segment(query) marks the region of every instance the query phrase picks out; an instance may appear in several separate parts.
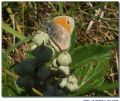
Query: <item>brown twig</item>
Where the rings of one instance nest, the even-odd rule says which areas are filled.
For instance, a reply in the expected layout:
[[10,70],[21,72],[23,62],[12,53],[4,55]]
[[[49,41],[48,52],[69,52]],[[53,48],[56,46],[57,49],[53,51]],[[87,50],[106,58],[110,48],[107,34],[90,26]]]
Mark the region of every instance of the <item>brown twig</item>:
[[[111,76],[110,74],[113,84],[115,82],[114,77],[113,70],[111,68],[110,72],[111,70]],[[116,95],[116,90],[114,88],[113,93],[113,95]]]
[[116,65],[118,71],[118,58],[117,49],[115,53]]
[[[91,29],[93,24],[94,24],[94,20],[91,20],[87,28],[86,33],[89,34],[90,30]],[[101,9],[99,8],[95,14],[96,17],[99,16],[100,12],[101,14]]]

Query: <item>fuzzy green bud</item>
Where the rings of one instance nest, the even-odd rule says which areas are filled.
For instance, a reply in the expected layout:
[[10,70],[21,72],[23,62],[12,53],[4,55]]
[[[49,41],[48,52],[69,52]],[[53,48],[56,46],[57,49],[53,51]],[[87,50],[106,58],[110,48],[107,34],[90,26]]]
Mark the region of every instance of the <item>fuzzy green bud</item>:
[[63,66],[68,66],[71,62],[72,64],[72,60],[70,54],[68,52],[64,52],[60,54],[57,59],[59,64]]
[[[33,42],[39,46],[43,44],[43,43],[46,44],[48,43],[49,39],[49,38],[48,34],[40,31],[36,32],[37,33],[33,38]],[[34,33],[35,33],[35,32],[34,32]]]
[[67,83],[67,78],[62,78],[61,82],[59,84],[62,89]]
[[59,66],[59,69],[58,69],[61,73],[65,75],[69,75],[70,71],[69,67],[67,66]]

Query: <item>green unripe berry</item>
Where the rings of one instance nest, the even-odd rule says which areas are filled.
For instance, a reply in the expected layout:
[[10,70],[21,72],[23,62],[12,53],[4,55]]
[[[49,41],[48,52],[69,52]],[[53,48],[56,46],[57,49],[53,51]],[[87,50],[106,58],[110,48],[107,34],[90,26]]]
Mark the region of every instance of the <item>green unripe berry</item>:
[[65,86],[67,83],[67,78],[62,78],[61,83],[60,81],[59,85],[61,88],[65,87]]
[[58,69],[60,73],[62,73],[64,75],[69,75],[70,71],[69,67],[67,66],[59,66],[59,69]]
[[38,46],[34,43],[31,43],[30,45],[30,49],[33,50]]
[[79,89],[77,77],[76,79],[75,75],[71,75],[69,76],[68,76],[67,80],[67,84],[65,85],[65,89],[66,87],[68,91],[73,92],[77,91]]
[[72,75],[68,76],[68,82],[78,83],[78,81],[76,77],[74,76],[76,75]]
[[59,62],[58,64],[57,59],[54,59],[52,64],[53,66],[53,67],[57,68],[59,66]]
[[64,52],[60,54],[57,59],[59,64],[63,66],[68,66],[71,62],[72,64],[72,60],[70,54],[68,52]]
[[76,83],[67,83],[65,87],[66,87],[68,91],[73,92],[77,91],[79,88],[78,84]]
[[[39,46],[43,44],[43,43],[46,44],[48,43],[49,39],[49,38],[48,34],[40,31],[39,31],[37,32],[36,33],[36,34],[33,38],[33,42],[37,45]],[[35,33],[35,32],[34,31],[34,33]]]

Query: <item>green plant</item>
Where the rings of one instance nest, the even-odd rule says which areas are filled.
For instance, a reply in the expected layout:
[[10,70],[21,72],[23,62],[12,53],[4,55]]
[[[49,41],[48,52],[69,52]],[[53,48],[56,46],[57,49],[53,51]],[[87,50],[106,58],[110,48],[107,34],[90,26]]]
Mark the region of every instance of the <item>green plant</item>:
[[[2,76],[2,95],[5,96],[28,96],[26,95],[33,96],[82,96],[93,93],[94,91],[95,95],[95,96],[99,96],[104,95],[105,97],[105,92],[106,90],[110,92],[114,89],[118,88],[118,82],[116,83],[112,83],[107,80],[106,77],[111,67],[110,66],[110,60],[112,56],[112,52],[113,46],[111,45],[92,44],[82,45],[78,45],[77,40],[76,42],[77,37],[78,24],[75,29],[71,37],[71,45],[68,51],[72,59],[72,63],[70,60],[70,64],[67,64],[68,72],[65,74],[64,72],[62,73],[58,71],[62,68],[59,68],[61,64],[57,61],[58,55],[62,54],[55,51],[55,55],[51,47],[51,44],[48,42],[41,44],[41,41],[35,49],[31,50],[33,51],[26,52],[27,56],[27,58],[19,63],[20,64],[13,64],[9,62],[10,60],[9,56],[10,56],[12,51],[17,48],[24,43],[28,43],[29,44],[32,40],[33,36],[32,35],[28,37],[27,37],[10,27],[7,23],[3,22],[2,25],[3,31],[6,31],[10,33],[17,38],[18,38],[19,41],[11,46],[6,50],[3,50],[2,55],[2,71],[3,69]],[[63,8],[65,4],[63,2],[58,4],[56,3],[49,2],[49,6],[50,4],[54,10],[55,14],[52,15],[59,15],[64,14],[64,10]],[[66,78],[72,75],[74,75],[77,80],[76,85],[76,90],[73,89],[69,92],[69,87],[65,87],[68,88],[67,91],[64,87],[66,86],[68,78]],[[67,12],[66,13],[72,16],[78,13],[74,12],[76,11],[77,7],[73,4],[74,9],[71,9]],[[59,87],[59,83],[64,79],[66,80],[64,85],[60,84],[61,88]],[[88,13],[93,13],[95,8],[93,7],[91,11],[88,9],[84,10],[90,12]],[[52,63],[54,59],[56,59],[55,64],[57,65],[53,66],[52,67]],[[17,73],[15,69],[15,68],[17,68]],[[58,6],[58,10],[56,9]],[[47,45],[45,44],[48,43]]]

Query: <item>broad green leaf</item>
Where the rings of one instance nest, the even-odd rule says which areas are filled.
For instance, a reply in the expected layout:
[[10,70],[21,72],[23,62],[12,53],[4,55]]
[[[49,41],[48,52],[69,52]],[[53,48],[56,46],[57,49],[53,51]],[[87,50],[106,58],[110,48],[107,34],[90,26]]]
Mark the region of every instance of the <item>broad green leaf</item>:
[[115,89],[119,87],[119,83],[118,82],[112,83],[108,82],[104,82],[100,87],[95,87],[95,89],[100,91],[109,90]]
[[[105,62],[98,62],[95,66],[95,63],[86,63],[85,67],[82,67],[75,70],[75,72],[74,72],[77,77],[81,79],[79,79],[79,84],[80,88],[85,85],[91,84],[91,85],[95,86],[99,86],[103,83],[104,77],[108,69],[108,62],[107,61]],[[84,69],[81,69],[82,68]]]
[[73,69],[74,73],[78,79],[79,89],[79,91],[74,94],[76,95],[80,95],[85,93],[89,93],[89,91],[93,90],[94,87],[98,87],[102,85],[104,82],[104,77],[106,74],[109,68],[109,61],[111,54],[111,46],[92,45],[87,46],[79,47],[74,50],[73,49],[72,57],[73,61],[72,64],[72,68],[70,69]]
[[71,67],[75,68],[76,66],[80,66],[88,62],[89,61],[93,61],[93,62],[97,60],[98,61],[102,60],[103,59],[109,59],[111,54],[111,48],[113,48],[109,45],[106,45],[106,46],[91,44],[93,45],[82,46],[84,47],[78,47],[73,50],[71,54],[72,58],[72,63]]
[[84,96],[86,94],[90,94],[90,93],[99,91],[100,94],[100,92],[104,94],[105,89],[106,90],[110,91],[109,90],[117,89],[119,86],[118,82],[114,83],[104,83],[100,86],[98,87],[94,87],[94,86],[90,84],[85,86],[86,87],[81,88],[81,90],[80,90],[76,93],[67,94],[70,96],[82,96],[83,95]]
[[[81,92],[85,92],[86,90],[86,92],[92,89],[94,89],[89,87],[89,86],[98,87],[102,85],[104,81],[104,76],[105,76],[108,69],[108,65],[107,60],[105,64],[105,62],[99,62],[95,67],[93,63],[89,64],[84,67],[86,69],[82,70],[82,74],[78,72],[81,71],[78,67],[77,73],[76,71],[75,74],[77,77],[79,81],[79,87],[80,87],[78,92],[77,93],[77,94],[81,94]],[[80,78],[82,79],[79,79]]]

